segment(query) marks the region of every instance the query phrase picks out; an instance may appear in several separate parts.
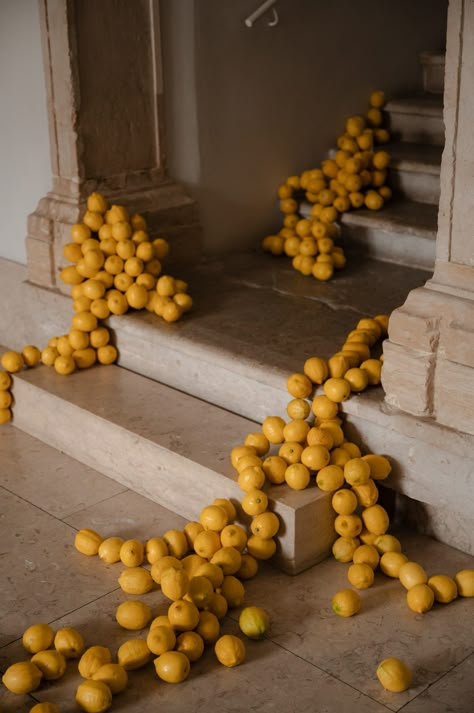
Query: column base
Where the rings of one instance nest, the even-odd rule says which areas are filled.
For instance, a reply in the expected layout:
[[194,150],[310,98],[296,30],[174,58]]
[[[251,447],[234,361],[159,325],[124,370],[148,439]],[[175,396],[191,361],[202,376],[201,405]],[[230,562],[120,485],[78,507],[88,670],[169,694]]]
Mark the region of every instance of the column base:
[[384,346],[384,363],[382,381],[388,403],[396,408],[421,417],[431,417],[439,423],[469,434],[474,434],[474,292],[431,281],[410,293],[404,305],[392,314],[389,326],[389,339]]
[[[133,213],[137,212],[143,215],[146,219],[151,237],[165,236],[171,246],[170,263],[196,261],[201,256],[202,244],[197,203],[188,196],[182,187],[171,181],[165,181],[156,186],[129,186],[125,180],[120,185],[103,192],[109,203],[123,205]],[[26,243],[28,280],[34,284],[69,294],[69,288],[63,284],[59,278],[59,273],[63,267],[69,264],[63,256],[64,245],[71,241],[70,232],[72,225],[79,221],[85,210],[87,197],[92,191],[101,189],[97,182],[87,181],[83,185],[81,190],[74,189],[74,195],[53,191],[40,200],[36,211],[28,216],[28,223]]]

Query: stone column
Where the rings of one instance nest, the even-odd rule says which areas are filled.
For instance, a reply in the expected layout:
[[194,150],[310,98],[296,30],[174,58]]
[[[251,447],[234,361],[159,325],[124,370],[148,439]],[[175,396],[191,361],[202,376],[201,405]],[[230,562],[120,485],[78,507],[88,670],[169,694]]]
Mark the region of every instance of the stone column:
[[474,433],[474,121],[474,42],[474,0],[449,0],[444,105],[446,140],[441,166],[441,190],[434,276],[424,286],[411,292],[404,305],[392,314],[389,327],[389,338],[384,349],[383,384],[389,404],[415,415],[435,419],[438,423],[469,433]]
[[164,141],[159,0],[39,0],[49,125],[53,190],[40,200],[36,211],[28,217],[27,258],[29,280],[46,287],[62,289],[56,277],[65,263],[62,254],[63,245],[70,240],[70,226],[79,220],[89,193],[96,190],[103,192],[111,203],[123,204],[133,211],[144,214],[152,233],[165,235],[170,238],[173,256],[180,253],[195,258],[201,249],[197,207],[180,186],[166,176]]

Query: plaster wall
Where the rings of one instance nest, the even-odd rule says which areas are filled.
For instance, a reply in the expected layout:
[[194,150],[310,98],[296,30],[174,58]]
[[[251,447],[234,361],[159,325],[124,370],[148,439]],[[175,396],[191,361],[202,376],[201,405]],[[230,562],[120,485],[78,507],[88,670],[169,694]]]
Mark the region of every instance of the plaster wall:
[[0,256],[22,264],[26,263],[25,239],[28,214],[34,210],[39,199],[51,189],[51,172],[45,89],[39,23],[38,0],[0,0],[0,208],[1,214],[0,245]]
[[389,96],[421,89],[422,78],[418,55],[419,51],[445,49],[447,0],[372,0],[325,2],[310,0],[280,0],[276,5],[280,24],[268,28],[269,12],[250,29],[245,26],[244,19],[260,4],[257,0],[197,0],[161,0],[169,172],[199,203],[204,233],[204,248],[209,254],[254,246],[262,236],[281,225],[275,194],[277,186],[289,175],[317,165],[333,145],[347,115],[365,111],[368,96],[374,88],[383,88]]

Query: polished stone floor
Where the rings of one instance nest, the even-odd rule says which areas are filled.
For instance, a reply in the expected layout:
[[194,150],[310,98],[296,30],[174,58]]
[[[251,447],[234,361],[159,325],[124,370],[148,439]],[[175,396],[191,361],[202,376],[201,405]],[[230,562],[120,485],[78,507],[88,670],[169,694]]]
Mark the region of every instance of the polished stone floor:
[[[149,710],[177,713],[193,711],[236,713],[240,711],[318,713],[378,713],[402,710],[407,713],[472,713],[474,697],[474,599],[459,599],[448,605],[437,605],[424,617],[408,610],[402,585],[377,573],[374,587],[362,592],[363,607],[358,615],[347,620],[336,617],[331,610],[331,596],[346,585],[346,566],[330,559],[292,578],[265,564],[255,579],[246,583],[246,604],[265,606],[272,620],[271,632],[263,642],[246,640],[247,660],[243,665],[229,670],[218,664],[211,649],[191,669],[190,677],[180,685],[166,684],[156,677],[152,663],[129,674],[129,687],[115,698],[111,709],[133,713]],[[120,629],[114,618],[115,607],[127,597],[116,584],[122,565],[104,565],[99,559],[82,556],[72,547],[76,530],[91,526],[104,536],[117,535],[144,539],[184,525],[183,519],[8,425],[0,428],[0,563],[0,671],[11,663],[28,658],[19,640],[25,628],[34,622],[49,622],[55,629],[72,625],[82,632],[88,645],[108,645],[114,654],[123,640],[145,635],[145,631],[134,633]],[[15,696],[0,686],[1,713],[27,713],[37,701],[57,702],[61,713],[80,711],[74,702],[74,692],[80,680],[75,663],[69,661],[65,676],[56,682],[44,683],[32,696]],[[430,574],[454,572],[474,566],[474,558],[410,531],[399,535],[407,556],[420,562]],[[384,692],[374,675],[378,661],[393,655],[404,659],[413,670],[413,684],[407,692],[398,694]],[[156,615],[166,611],[165,599],[158,589],[142,596]],[[223,633],[236,633],[239,610],[231,610],[222,622]]]

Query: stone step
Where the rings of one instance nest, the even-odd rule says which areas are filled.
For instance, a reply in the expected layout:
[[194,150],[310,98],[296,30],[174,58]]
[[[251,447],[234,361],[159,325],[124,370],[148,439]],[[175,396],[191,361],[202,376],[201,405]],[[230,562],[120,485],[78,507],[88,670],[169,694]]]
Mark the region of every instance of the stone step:
[[[51,369],[42,365],[14,376],[14,426],[57,450],[188,519],[197,520],[200,510],[217,497],[226,497],[239,504],[242,494],[237,484],[237,475],[229,463],[231,447],[242,443],[248,433],[260,429],[256,423],[117,366],[97,367],[64,378]],[[300,492],[292,490],[285,485],[266,488],[273,512],[279,515],[282,522],[276,561],[284,571],[295,574],[326,557],[334,540],[333,519],[330,496],[314,486]],[[245,523],[245,514],[241,511],[241,521]]]
[[391,159],[388,183],[398,195],[402,195],[409,200],[420,203],[438,204],[440,196],[440,174],[442,147],[428,144],[419,144],[400,142],[387,145],[386,149],[391,155]]
[[[356,250],[373,259],[421,269],[432,270],[434,266],[437,228],[437,220],[438,206],[434,204],[416,202],[396,198],[389,202],[379,211],[360,209],[346,213],[341,216],[342,235],[344,247],[350,252]],[[301,211],[304,216],[309,216],[311,207],[309,204],[303,204]]]
[[435,94],[425,94],[413,97],[390,100],[385,107],[389,120],[389,130],[394,140],[412,143],[432,144],[443,147],[445,140],[445,130],[443,118],[443,97]]
[[434,52],[427,51],[420,53],[419,57],[422,70],[423,91],[434,94],[443,94],[444,88],[445,60],[445,54],[441,52]]

